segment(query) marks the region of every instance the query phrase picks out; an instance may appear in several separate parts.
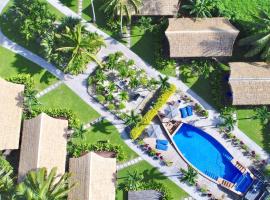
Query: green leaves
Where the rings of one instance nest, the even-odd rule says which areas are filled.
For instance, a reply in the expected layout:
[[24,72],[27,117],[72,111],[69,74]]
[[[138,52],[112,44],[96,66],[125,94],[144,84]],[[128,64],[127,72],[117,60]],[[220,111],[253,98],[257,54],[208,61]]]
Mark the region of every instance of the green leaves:
[[259,108],[256,108],[255,110],[255,114],[253,118],[256,119],[260,120],[263,125],[267,125],[269,123],[270,117],[270,112],[267,107],[268,106],[263,106]]
[[188,170],[185,170],[181,168],[180,170],[183,175],[180,179],[181,181],[186,182],[191,185],[195,185],[198,174],[197,171],[196,171],[190,166],[188,166]]

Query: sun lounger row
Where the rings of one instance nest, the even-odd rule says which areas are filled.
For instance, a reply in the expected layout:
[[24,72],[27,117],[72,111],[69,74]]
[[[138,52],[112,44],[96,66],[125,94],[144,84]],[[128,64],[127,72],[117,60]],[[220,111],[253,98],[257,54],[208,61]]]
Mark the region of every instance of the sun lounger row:
[[166,140],[161,140],[157,139],[156,142],[156,149],[166,151],[168,150],[168,141]]
[[228,181],[221,178],[218,178],[217,182],[224,187],[228,189],[232,189],[234,186],[234,184]]

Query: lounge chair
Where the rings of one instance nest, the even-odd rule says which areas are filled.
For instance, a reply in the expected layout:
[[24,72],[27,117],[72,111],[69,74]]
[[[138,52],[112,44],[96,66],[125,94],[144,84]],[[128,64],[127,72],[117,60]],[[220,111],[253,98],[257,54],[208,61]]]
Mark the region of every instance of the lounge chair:
[[158,144],[168,145],[168,141],[166,140],[157,139],[156,142]]
[[156,149],[164,151],[167,151],[168,150],[168,146],[158,143],[156,145]]
[[193,110],[191,106],[187,106],[186,108],[188,116],[192,116],[193,114]]
[[185,108],[180,108],[181,116],[182,118],[186,118],[188,116],[187,109]]

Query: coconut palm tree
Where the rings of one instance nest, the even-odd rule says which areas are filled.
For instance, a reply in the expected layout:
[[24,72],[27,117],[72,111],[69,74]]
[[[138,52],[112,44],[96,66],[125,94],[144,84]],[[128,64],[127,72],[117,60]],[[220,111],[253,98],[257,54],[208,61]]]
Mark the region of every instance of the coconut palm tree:
[[121,35],[123,35],[123,16],[126,16],[127,18],[128,24],[131,20],[131,12],[139,13],[139,7],[141,3],[141,0],[105,0],[104,4],[101,8],[105,13],[114,17],[116,17],[120,16]]
[[214,12],[216,8],[216,0],[189,0],[189,3],[182,6],[181,8],[189,13],[191,16],[199,18],[198,17],[204,18],[208,17],[212,17]]
[[128,101],[129,99],[129,97],[128,92],[124,91],[121,91],[119,94],[120,99],[123,101]]
[[86,132],[87,134],[87,129],[85,129],[82,123],[79,127],[74,129],[73,131],[74,131],[72,135],[74,137],[80,137],[82,139],[86,138],[85,137]]
[[169,77],[168,76],[162,77],[164,76],[159,75],[159,83],[162,90],[164,90],[168,88],[169,88],[170,85],[168,81],[169,79]]
[[235,120],[233,116],[234,115],[226,115],[222,116],[223,121],[221,125],[222,126],[229,130],[230,131],[232,131],[234,128],[237,122],[236,118]]
[[130,115],[125,114],[125,124],[128,126],[133,127],[137,125],[137,122],[138,124],[141,118],[141,116],[136,114],[135,113],[133,109],[130,114]]
[[181,181],[186,182],[191,185],[195,185],[198,173],[190,166],[189,165],[188,170],[180,169],[180,170],[183,175],[181,178]]
[[126,191],[135,191],[139,189],[140,189],[140,188],[142,184],[142,182],[144,178],[143,174],[139,173],[136,170],[132,172],[128,171],[128,174],[125,181],[125,185],[126,187],[125,186]]
[[267,107],[265,106],[261,106],[263,107],[257,108],[255,110],[255,116],[253,118],[255,119],[259,119],[263,125],[265,125],[269,123],[270,115],[270,113]]
[[259,21],[257,24],[261,27],[257,27],[260,31],[252,35],[239,40],[239,46],[249,46],[250,50],[243,56],[248,57],[252,57],[256,55],[260,55],[261,58],[267,60],[265,61],[270,61],[270,15],[265,12],[266,11],[261,11],[261,15],[259,19]]
[[96,53],[101,46],[105,46],[105,44],[103,38],[94,33],[90,33],[85,31],[84,26],[80,24],[77,24],[74,29],[69,29],[71,28],[66,27],[66,33],[65,33],[60,36],[60,40],[64,42],[62,46],[62,47],[56,49],[56,51],[58,51],[66,53],[71,53],[71,56],[64,71],[68,72],[74,70],[74,67],[82,67],[75,64],[82,64],[79,62],[85,59],[89,59],[95,62],[100,66],[102,67],[102,65],[98,59],[96,57]]
[[70,179],[71,175],[69,173],[65,173],[65,174],[61,176],[60,180],[57,180],[57,174],[56,176],[57,169],[53,168],[49,174],[47,176],[47,170],[44,168],[42,168],[36,171],[30,171],[26,176],[22,183],[20,183],[17,187],[16,191],[16,195],[17,199],[30,200],[39,199],[43,199],[62,200],[66,199],[69,192],[74,185],[70,185]]

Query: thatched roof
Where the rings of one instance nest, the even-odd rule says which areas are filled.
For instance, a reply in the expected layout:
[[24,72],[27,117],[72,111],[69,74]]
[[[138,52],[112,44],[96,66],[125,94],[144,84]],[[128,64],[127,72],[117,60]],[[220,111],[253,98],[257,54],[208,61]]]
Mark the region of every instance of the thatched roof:
[[20,155],[19,172],[19,182],[26,175],[28,171],[32,170],[36,170],[38,168],[46,167],[50,171],[53,167],[57,167],[57,171],[59,175],[63,174],[65,173],[66,155],[66,142],[67,144],[66,134],[68,126],[68,120],[55,119],[43,113],[32,119],[24,121],[22,138]]
[[139,191],[129,191],[128,194],[128,200],[142,200],[140,199],[147,200],[157,200],[161,199],[162,196],[160,192],[153,190],[143,190]]
[[247,63],[241,62],[233,62],[229,63],[231,71],[229,82],[230,83],[233,95],[233,105],[266,105],[270,104],[270,65],[266,63],[260,62]]
[[116,178],[116,158],[105,158],[93,152],[90,152],[83,156],[78,158],[71,158],[69,165],[69,170],[72,174],[72,183],[77,184],[73,190],[69,194],[68,199],[71,200],[79,199],[88,200],[115,200]]
[[24,86],[19,84],[15,84],[4,80],[0,78],[0,130],[1,128],[0,135],[0,150],[11,149],[18,149],[19,147],[20,130],[23,105],[23,98]]
[[232,55],[233,47],[234,42],[239,32],[236,28],[233,27],[227,19],[218,17],[219,18],[202,18],[198,19],[184,18],[169,18],[169,25],[165,33],[169,43],[170,56],[175,58],[180,57],[209,57],[230,56]]
[[142,5],[137,15],[150,16],[173,16],[177,14],[179,7],[179,0],[142,0]]

